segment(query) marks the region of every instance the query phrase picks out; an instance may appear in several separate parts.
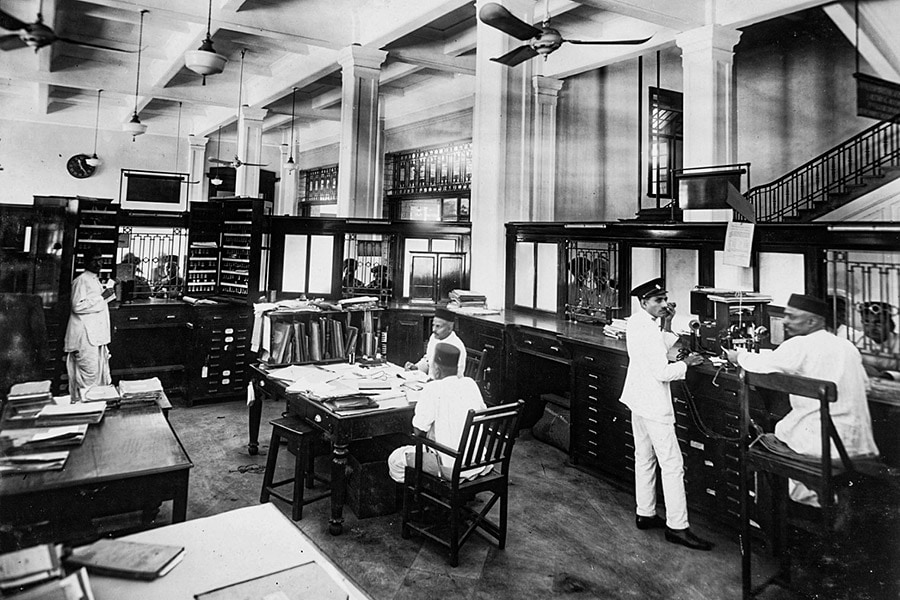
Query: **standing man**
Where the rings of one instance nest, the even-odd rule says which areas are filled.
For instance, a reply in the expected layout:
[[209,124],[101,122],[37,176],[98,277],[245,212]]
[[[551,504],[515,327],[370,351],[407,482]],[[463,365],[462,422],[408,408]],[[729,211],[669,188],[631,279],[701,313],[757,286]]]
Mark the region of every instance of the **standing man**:
[[[482,410],[486,408],[477,384],[471,378],[461,377],[457,370],[459,362],[459,350],[455,346],[442,342],[435,345],[433,361],[433,380],[425,385],[416,404],[412,425],[419,434],[427,434],[428,438],[453,449],[459,446],[467,415],[469,410]],[[406,466],[413,466],[415,459],[415,445],[405,445],[394,450],[388,458],[389,475],[399,483],[404,483]],[[435,452],[426,447],[423,459],[423,469],[428,473],[449,478],[452,474],[454,460],[452,456]],[[470,479],[490,471],[491,465],[482,470],[471,470],[463,473],[463,478]]]
[[[748,371],[762,373],[779,372],[836,382],[838,399],[829,407],[832,422],[849,456],[878,455],[878,449],[874,440],[866,393],[868,380],[859,351],[851,341],[833,334],[825,329],[829,306],[825,301],[811,296],[792,294],[785,309],[784,326],[786,339],[774,352],[763,354],[749,353],[742,350],[726,350],[728,360]],[[790,399],[791,409],[775,426],[775,436],[797,453],[815,456],[821,455],[821,435],[820,404],[818,399],[791,395]],[[816,493],[797,481],[789,480],[789,495],[794,501],[819,507]],[[832,442],[831,455],[837,458],[837,450]]]
[[110,321],[107,302],[114,297],[114,290],[103,286],[98,278],[101,268],[101,256],[97,249],[88,249],[85,253],[85,271],[73,280],[71,303],[71,311],[64,342],[64,351],[68,353],[66,362],[71,397],[73,402],[80,401],[84,391],[95,386],[109,385],[111,381],[108,361],[109,357],[107,346],[110,341]]
[[435,378],[433,364],[436,345],[440,342],[452,345],[459,350],[457,376],[462,377],[465,372],[467,354],[465,346],[461,339],[453,331],[455,323],[455,314],[450,309],[436,308],[432,324],[432,334],[428,341],[425,354],[417,363],[407,362],[405,367],[408,371],[417,369],[427,374],[431,378]]
[[[629,363],[621,400],[631,410],[635,452],[636,526],[642,530],[665,527],[665,540],[694,549],[707,551],[713,547],[711,543],[696,536],[689,528],[683,476],[683,458],[676,438],[674,412],[670,388],[670,381],[684,379],[688,367],[702,363],[703,358],[693,352],[675,363],[668,363],[667,352],[679,339],[671,330],[672,319],[675,313],[674,304],[669,305],[664,281],[660,277],[635,287],[629,294],[638,298],[642,309],[629,317],[626,329],[626,340]],[[666,512],[665,522],[656,513],[656,471],[657,463],[661,470]]]

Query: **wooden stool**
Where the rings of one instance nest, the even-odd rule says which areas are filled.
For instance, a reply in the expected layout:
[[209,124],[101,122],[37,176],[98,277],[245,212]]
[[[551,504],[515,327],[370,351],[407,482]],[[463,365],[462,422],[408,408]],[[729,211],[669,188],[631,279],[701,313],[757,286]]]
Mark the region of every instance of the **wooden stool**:
[[[315,451],[315,442],[318,432],[300,418],[291,416],[269,421],[273,428],[260,499],[261,503],[268,502],[270,495],[292,505],[292,519],[296,521],[302,519],[302,508],[307,504],[331,496],[330,490],[309,498],[304,498],[304,480],[307,487],[312,488],[316,479],[314,467]],[[294,476],[279,482],[273,482],[281,440],[286,440],[288,447],[296,446]],[[293,494],[290,498],[274,489],[287,484],[293,484]],[[317,478],[321,481],[328,480]]]

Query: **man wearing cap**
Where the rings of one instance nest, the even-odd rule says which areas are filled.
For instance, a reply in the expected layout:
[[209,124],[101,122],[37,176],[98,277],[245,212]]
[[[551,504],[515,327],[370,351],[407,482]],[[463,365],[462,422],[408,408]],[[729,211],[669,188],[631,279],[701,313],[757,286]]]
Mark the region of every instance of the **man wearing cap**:
[[[868,381],[859,351],[852,342],[828,332],[825,326],[829,306],[825,301],[811,296],[792,294],[788,301],[783,322],[786,340],[773,352],[764,354],[749,353],[743,350],[726,350],[728,360],[748,371],[762,373],[779,372],[836,382],[838,399],[830,407],[831,419],[847,451],[850,456],[877,455],[878,450],[874,440],[866,393]],[[791,409],[775,426],[775,436],[797,453],[821,456],[821,429],[819,400],[792,395],[790,399]],[[818,506],[817,494],[800,483],[792,480],[789,484],[790,497],[797,502]],[[832,456],[838,458],[837,449],[832,442]]]
[[461,339],[454,333],[455,315],[451,310],[440,307],[436,308],[432,324],[432,334],[428,341],[425,354],[417,363],[407,362],[405,367],[408,371],[417,369],[427,374],[430,378],[434,378],[433,363],[435,348],[438,343],[450,344],[459,350],[459,355],[457,371],[458,376],[462,377],[465,371],[466,359],[467,355],[465,346]]
[[[467,377],[458,377],[459,349],[450,344],[441,342],[435,345],[432,369],[433,380],[425,385],[416,404],[412,424],[417,433],[424,433],[431,439],[450,448],[458,448],[467,415],[469,410],[482,410],[486,408],[479,389],[474,380]],[[415,445],[397,447],[388,458],[389,474],[396,482],[403,483],[406,465],[413,466],[415,458]],[[455,464],[452,456],[428,450],[423,459],[423,469],[431,474],[449,477]],[[489,471],[489,465],[486,469],[463,473],[463,477],[469,479]]]
[[[684,378],[688,367],[702,363],[702,357],[693,353],[674,363],[668,362],[667,352],[679,339],[671,330],[671,322],[675,313],[674,305],[669,305],[664,281],[658,278],[639,285],[630,294],[638,298],[642,309],[629,317],[626,328],[626,342],[629,362],[621,400],[631,410],[635,449],[636,527],[643,530],[665,527],[665,537],[667,541],[698,550],[711,550],[712,544],[700,538],[690,531],[689,526],[683,477],[684,473],[683,458],[676,438],[674,413],[669,382]],[[665,521],[656,514],[656,471],[657,463],[661,469],[666,511]]]

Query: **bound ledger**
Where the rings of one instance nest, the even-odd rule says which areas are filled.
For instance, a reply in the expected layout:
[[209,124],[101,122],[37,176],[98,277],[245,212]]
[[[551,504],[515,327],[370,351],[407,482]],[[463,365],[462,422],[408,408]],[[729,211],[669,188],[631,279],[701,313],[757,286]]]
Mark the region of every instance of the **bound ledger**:
[[153,580],[166,574],[182,560],[185,552],[184,547],[167,545],[143,543],[109,539],[102,539],[92,544],[74,549],[66,562],[71,565],[86,567],[89,572],[108,576],[147,580]]

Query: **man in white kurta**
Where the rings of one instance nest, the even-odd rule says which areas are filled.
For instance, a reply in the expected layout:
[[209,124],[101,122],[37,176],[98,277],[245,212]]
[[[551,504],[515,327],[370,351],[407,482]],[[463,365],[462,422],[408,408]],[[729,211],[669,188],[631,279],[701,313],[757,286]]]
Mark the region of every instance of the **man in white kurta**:
[[[452,449],[458,448],[466,418],[469,410],[482,410],[486,408],[477,384],[470,377],[457,378],[458,348],[442,342],[436,345],[433,367],[435,379],[427,383],[419,395],[412,423],[415,430],[426,433],[429,438]],[[388,458],[389,475],[401,484],[404,480],[406,466],[413,466],[415,459],[415,445],[398,447]],[[436,453],[427,448],[423,460],[423,469],[431,474],[449,478],[455,463],[453,457],[443,453]],[[471,478],[490,471],[489,465],[482,471],[462,473],[463,478]]]
[[[828,306],[824,301],[813,297],[795,294],[790,297],[785,311],[784,326],[787,339],[772,353],[760,354],[731,350],[727,351],[728,359],[748,371],[761,373],[778,372],[831,381],[837,385],[837,399],[829,408],[833,424],[850,456],[878,455],[878,450],[874,440],[866,393],[868,382],[859,350],[848,340],[837,336],[824,329]],[[791,411],[775,425],[775,436],[796,452],[813,456],[821,456],[821,439],[820,404],[818,399],[790,395]],[[795,501],[818,506],[816,494],[798,482],[791,480],[789,487],[790,497]],[[831,448],[832,457],[839,460],[836,447],[832,441]]]
[[98,276],[101,268],[100,256],[96,251],[88,250],[85,254],[85,271],[74,279],[72,288],[71,311],[64,342],[64,350],[67,354],[66,362],[70,393],[73,402],[81,400],[84,392],[95,386],[109,385],[111,381],[109,369],[107,345],[110,341],[110,321],[107,299],[114,296],[114,290],[105,288],[101,283]]
[[434,378],[432,366],[435,354],[435,348],[438,343],[447,343],[459,349],[459,356],[457,370],[457,376],[462,377],[465,372],[467,354],[464,342],[454,333],[455,315],[451,310],[443,308],[436,308],[432,323],[432,334],[427,343],[425,355],[416,363],[409,362],[404,366],[408,370],[418,370],[427,374],[429,378]]
[[[690,531],[689,526],[683,477],[684,473],[683,459],[675,433],[675,420],[669,382],[684,378],[688,367],[703,362],[699,355],[692,354],[679,361],[670,363],[667,357],[668,350],[679,340],[670,328],[675,306],[668,304],[664,281],[656,278],[633,289],[630,295],[638,297],[642,309],[629,317],[626,329],[626,340],[629,362],[621,400],[631,410],[635,452],[636,527],[641,530],[665,527],[667,541],[700,550],[709,550],[713,546]],[[656,465],[660,466],[666,509],[665,523],[656,513]]]

